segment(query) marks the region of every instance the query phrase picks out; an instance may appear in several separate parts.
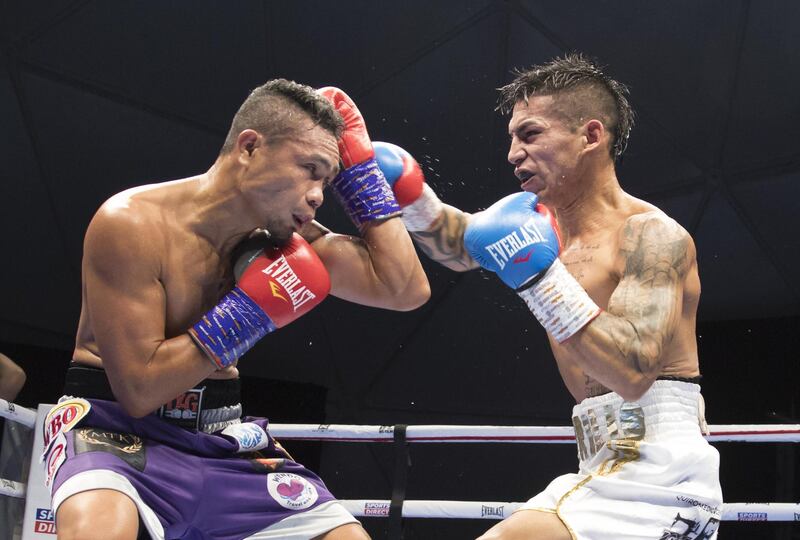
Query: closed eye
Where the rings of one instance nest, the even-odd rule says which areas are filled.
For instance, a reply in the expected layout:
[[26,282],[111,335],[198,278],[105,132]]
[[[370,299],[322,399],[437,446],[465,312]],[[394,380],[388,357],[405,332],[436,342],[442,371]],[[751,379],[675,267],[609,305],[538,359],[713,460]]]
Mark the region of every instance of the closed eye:
[[320,180],[323,179],[321,174],[319,173],[319,169],[316,163],[309,163],[304,165],[304,166],[309,172],[312,178],[316,180]]

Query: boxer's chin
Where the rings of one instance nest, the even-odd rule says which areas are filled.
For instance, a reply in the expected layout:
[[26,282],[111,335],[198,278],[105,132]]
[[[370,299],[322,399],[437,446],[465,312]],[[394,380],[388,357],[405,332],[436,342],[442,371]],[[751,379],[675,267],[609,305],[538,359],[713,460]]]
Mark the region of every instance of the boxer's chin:
[[271,243],[276,246],[280,247],[286,245],[291,238],[294,231],[293,227],[285,226],[272,222],[274,223],[269,223],[263,228],[267,234]]

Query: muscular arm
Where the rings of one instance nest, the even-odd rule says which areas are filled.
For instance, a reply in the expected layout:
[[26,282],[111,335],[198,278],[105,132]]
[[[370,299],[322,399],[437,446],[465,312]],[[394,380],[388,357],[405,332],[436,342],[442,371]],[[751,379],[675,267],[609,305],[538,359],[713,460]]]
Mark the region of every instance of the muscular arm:
[[[346,300],[369,306],[403,311],[417,308],[428,300],[430,293],[429,284],[407,232],[399,217],[374,222],[364,227],[363,238],[330,233],[321,235],[311,244],[329,271],[331,279],[331,294]],[[303,231],[304,236],[314,233]]]
[[126,210],[100,210],[90,225],[84,243],[83,274],[85,293],[84,306],[91,321],[91,330],[115,397],[127,412],[134,417],[144,416],[214,372],[215,368],[186,333],[167,339],[165,335],[167,298],[160,279],[160,260],[156,256],[158,235],[130,216]]
[[452,206],[444,205],[444,210],[426,231],[416,231],[411,234],[418,246],[428,257],[453,270],[461,272],[474,269],[479,267],[466,250],[463,241],[464,234],[470,215]]
[[687,232],[676,223],[663,214],[652,212],[630,217],[622,230],[620,253],[624,263],[624,270],[619,284],[611,296],[607,309],[581,331],[561,345],[577,362],[587,375],[627,399],[637,399],[646,391],[661,372],[665,359],[664,350],[672,338],[680,318],[685,277],[696,264],[693,242]]

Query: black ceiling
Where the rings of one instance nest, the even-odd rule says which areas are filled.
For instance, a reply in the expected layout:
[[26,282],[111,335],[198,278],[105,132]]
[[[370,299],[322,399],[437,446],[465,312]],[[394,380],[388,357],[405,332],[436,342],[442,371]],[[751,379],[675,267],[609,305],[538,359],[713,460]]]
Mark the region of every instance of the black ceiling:
[[[70,348],[79,311],[81,238],[92,213],[105,198],[127,187],[203,172],[214,160],[233,113],[251,88],[273,77],[287,77],[313,86],[338,85],[353,96],[366,117],[372,138],[406,146],[424,166],[429,182],[445,201],[473,212],[517,188],[506,157],[505,119],[493,111],[497,87],[509,81],[511,68],[542,62],[563,51],[580,50],[600,60],[612,75],[630,86],[638,120],[618,175],[625,189],[656,204],[680,221],[697,239],[702,284],[701,320],[748,319],[800,315],[798,209],[800,156],[793,134],[800,121],[800,2],[727,0],[547,2],[482,0],[464,1],[181,1],[80,1],[4,2],[0,15],[0,121],[1,221],[5,262],[1,267],[0,340]],[[426,263],[433,289],[432,302],[410,314],[383,313],[333,300],[312,320],[283,339],[308,339],[332,355],[352,349],[355,357],[377,349],[380,356],[431,355],[430,342],[441,339],[469,350],[486,351],[491,339],[469,331],[492,320],[498,340],[509,337],[510,327],[536,335],[513,344],[520,354],[543,339],[514,295],[482,273],[458,275]],[[325,205],[319,219],[336,230],[353,231],[335,202]],[[340,337],[346,328],[362,325],[373,329],[367,343]],[[367,374],[364,383],[379,384],[384,371]]]

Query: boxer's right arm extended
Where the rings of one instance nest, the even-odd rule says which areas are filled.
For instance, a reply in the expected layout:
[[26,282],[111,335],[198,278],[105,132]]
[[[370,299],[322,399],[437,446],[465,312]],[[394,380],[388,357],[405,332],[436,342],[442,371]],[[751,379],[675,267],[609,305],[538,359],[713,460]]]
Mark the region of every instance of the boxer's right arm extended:
[[471,215],[454,207],[444,204],[424,180],[424,176],[419,165],[410,154],[398,146],[383,142],[374,142],[376,161],[394,190],[403,212],[403,222],[417,245],[431,259],[455,271],[466,271],[480,267],[464,248],[463,235]]

